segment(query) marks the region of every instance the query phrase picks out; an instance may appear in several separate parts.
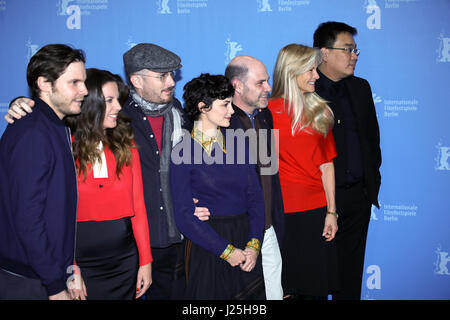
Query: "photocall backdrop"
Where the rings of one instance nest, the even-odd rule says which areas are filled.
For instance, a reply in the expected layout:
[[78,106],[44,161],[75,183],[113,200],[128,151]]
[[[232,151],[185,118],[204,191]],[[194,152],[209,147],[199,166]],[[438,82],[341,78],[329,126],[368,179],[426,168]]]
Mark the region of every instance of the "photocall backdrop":
[[87,56],[86,66],[106,69],[125,77],[121,55],[137,43],[148,42],[160,45],[178,54],[182,59],[183,68],[177,77],[176,96],[181,100],[183,85],[203,72],[222,74],[228,62],[236,55],[246,54],[263,60],[271,76],[278,51],[288,43],[300,43],[312,46],[313,33],[319,23],[332,20],[345,22],[357,28],[358,34],[355,39],[361,52],[355,74],[368,80],[371,85],[380,127],[383,162],[381,168],[382,182],[379,199],[381,205],[380,209],[373,207],[368,238],[361,298],[365,300],[374,299],[450,299],[450,110],[449,106],[450,96],[450,0],[217,0],[0,0],[0,135],[7,125],[3,118],[12,97],[29,94],[26,79],[26,67],[31,56],[41,47],[50,43],[65,43],[84,50]]

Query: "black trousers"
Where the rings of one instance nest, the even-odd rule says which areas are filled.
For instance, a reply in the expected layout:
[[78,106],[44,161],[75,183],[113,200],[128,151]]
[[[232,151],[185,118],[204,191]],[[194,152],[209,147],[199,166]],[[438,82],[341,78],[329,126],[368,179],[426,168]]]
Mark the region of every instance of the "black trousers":
[[363,274],[366,243],[368,229],[371,213],[371,204],[368,199],[363,183],[362,182],[347,188],[342,188],[336,187],[336,204],[339,215],[338,224],[339,229],[336,235],[336,241],[338,249],[338,262],[340,278],[340,291],[333,295],[333,300],[360,300],[361,296],[361,286]]
[[[153,260],[152,265],[152,284],[145,295],[145,299],[152,300],[167,300],[178,299],[178,288],[175,280],[177,261],[178,263],[183,256],[182,247],[181,243],[177,243],[165,248],[151,248]],[[182,285],[185,280],[180,278],[177,282]]]
[[0,270],[0,300],[47,300],[48,296],[45,289],[40,280],[36,279],[27,278],[12,274],[1,269]]

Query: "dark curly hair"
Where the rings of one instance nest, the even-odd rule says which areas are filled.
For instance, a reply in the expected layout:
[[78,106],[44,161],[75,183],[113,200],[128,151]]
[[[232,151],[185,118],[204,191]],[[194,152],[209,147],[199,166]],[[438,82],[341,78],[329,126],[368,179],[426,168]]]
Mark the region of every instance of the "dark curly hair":
[[113,74],[108,71],[92,68],[86,70],[87,78],[85,82],[89,94],[85,98],[81,108],[81,114],[73,117],[66,117],[66,122],[72,130],[74,136],[73,147],[73,154],[76,161],[78,173],[83,173],[85,179],[87,175],[88,164],[93,164],[96,160],[101,161],[101,152],[97,148],[100,140],[104,146],[108,146],[114,155],[116,160],[116,175],[119,176],[124,165],[130,165],[132,156],[130,148],[135,147],[134,142],[134,137],[129,118],[124,115],[123,112],[119,112],[117,120],[117,127],[110,129],[103,129],[106,105],[102,89],[103,85],[109,82],[114,82],[118,85],[119,93],[119,101],[122,106],[128,95],[128,89],[119,75]]
[[208,73],[204,73],[188,82],[184,87],[184,92],[183,97],[185,105],[184,104],[184,109],[192,121],[197,121],[201,112],[198,105],[202,101],[205,105],[202,109],[210,109],[214,101],[218,99],[222,100],[234,96],[234,88],[228,79],[222,75],[212,75]]

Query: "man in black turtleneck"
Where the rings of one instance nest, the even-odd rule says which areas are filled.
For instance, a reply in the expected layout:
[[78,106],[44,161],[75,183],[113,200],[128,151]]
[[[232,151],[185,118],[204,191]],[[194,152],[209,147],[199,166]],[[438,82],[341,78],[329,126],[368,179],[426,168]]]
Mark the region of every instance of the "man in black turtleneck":
[[356,48],[354,37],[357,33],[357,29],[340,22],[327,22],[319,25],[314,34],[314,47],[319,48],[322,54],[322,62],[318,68],[319,78],[315,84],[317,94],[329,101],[329,105],[333,111],[335,119],[333,134],[336,144],[337,156],[334,160],[336,183],[336,205],[339,216],[338,223],[339,229],[336,235],[336,239],[339,251],[339,271],[341,283],[341,290],[333,295],[333,299],[349,299],[356,300],[360,299],[366,240],[372,204],[379,207],[378,196],[381,180],[379,169],[381,164],[381,156],[379,130],[371,89],[369,84],[366,80],[353,75],[360,50]]

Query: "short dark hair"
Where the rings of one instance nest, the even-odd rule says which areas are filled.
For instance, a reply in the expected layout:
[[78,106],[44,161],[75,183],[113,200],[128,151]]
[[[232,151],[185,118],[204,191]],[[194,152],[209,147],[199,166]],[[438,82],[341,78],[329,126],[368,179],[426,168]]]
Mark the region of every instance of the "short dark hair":
[[244,79],[247,75],[248,71],[248,67],[244,64],[228,64],[225,71],[225,77],[231,82],[236,78],[237,78],[242,81],[244,81]]
[[32,56],[27,67],[27,80],[29,88],[33,97],[39,97],[40,91],[36,81],[41,76],[46,78],[52,85],[61,75],[71,63],[79,61],[85,63],[85,55],[82,50],[71,48],[70,46],[62,44],[50,44],[43,47]]
[[319,48],[332,47],[336,41],[337,35],[343,32],[347,32],[354,36],[357,34],[357,29],[346,24],[341,22],[329,21],[320,24],[314,33],[313,40],[314,38],[313,47]]
[[234,96],[234,88],[226,77],[222,75],[211,75],[208,73],[204,73],[188,82],[184,87],[184,92],[183,97],[185,104],[184,109],[192,121],[198,120],[199,116],[201,112],[198,107],[199,102],[203,102],[205,105],[204,109],[207,109],[211,107],[213,102],[218,99],[222,100]]

